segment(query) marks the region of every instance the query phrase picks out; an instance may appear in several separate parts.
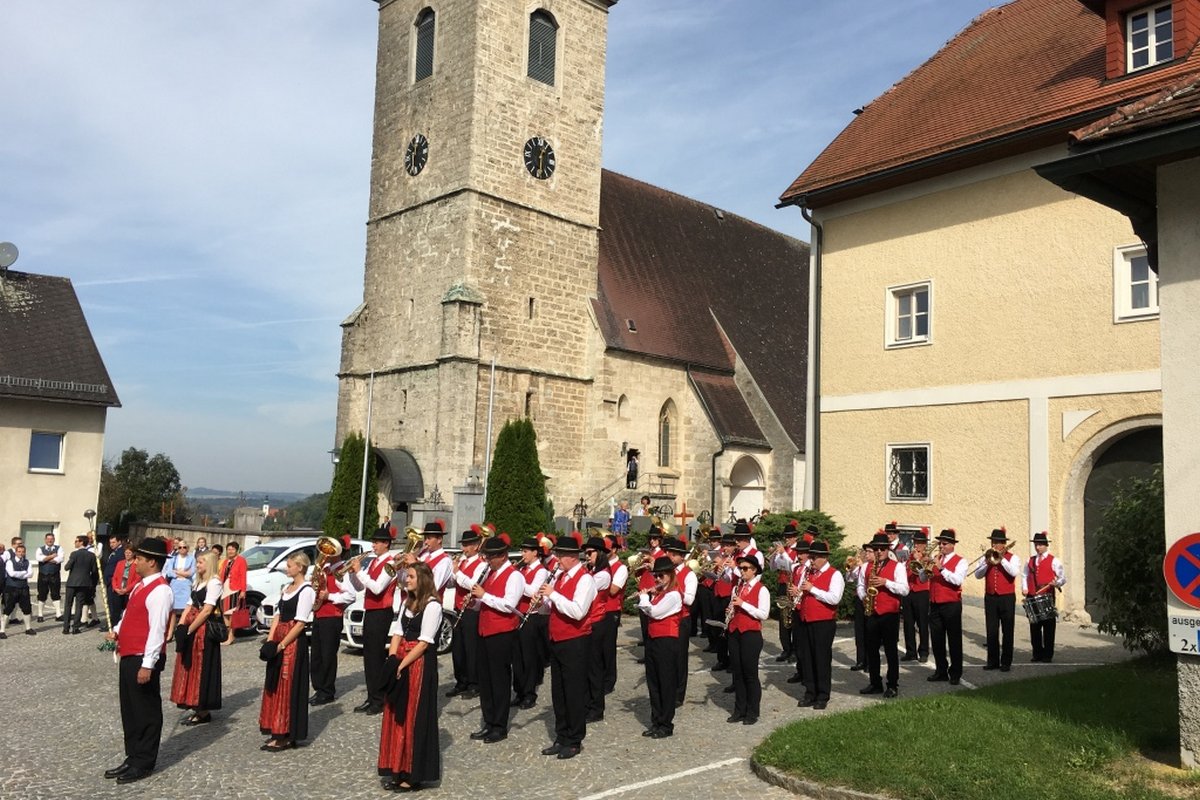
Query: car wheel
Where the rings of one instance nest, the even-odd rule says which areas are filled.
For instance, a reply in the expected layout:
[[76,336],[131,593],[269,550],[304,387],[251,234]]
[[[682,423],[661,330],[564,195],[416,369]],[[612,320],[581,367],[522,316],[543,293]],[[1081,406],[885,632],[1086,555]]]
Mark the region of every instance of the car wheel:
[[458,616],[456,612],[444,610],[438,632],[437,645],[437,654],[441,655],[450,651],[454,634],[454,625]]
[[[246,632],[253,633],[266,631],[260,628],[258,618],[258,613],[263,597],[257,594],[248,594],[246,598],[246,604],[250,622],[249,627],[243,630]],[[241,631],[235,631],[235,636]]]

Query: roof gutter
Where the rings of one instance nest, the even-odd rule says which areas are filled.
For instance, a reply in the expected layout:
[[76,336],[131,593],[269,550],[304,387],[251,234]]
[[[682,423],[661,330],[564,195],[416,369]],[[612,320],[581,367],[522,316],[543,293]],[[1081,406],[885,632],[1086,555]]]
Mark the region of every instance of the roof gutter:
[[823,243],[823,227],[815,221],[809,208],[801,204],[800,209],[802,217],[811,225],[810,267],[808,343],[805,430],[805,479],[804,500],[807,508],[820,509],[819,482],[820,446],[820,374],[821,274]]

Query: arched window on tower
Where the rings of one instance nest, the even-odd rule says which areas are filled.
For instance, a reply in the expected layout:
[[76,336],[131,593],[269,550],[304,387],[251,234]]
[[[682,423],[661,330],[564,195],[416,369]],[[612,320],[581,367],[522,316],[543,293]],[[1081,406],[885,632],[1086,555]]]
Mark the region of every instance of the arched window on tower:
[[416,46],[415,51],[414,76],[414,83],[433,75],[434,53],[435,13],[431,8],[424,8],[417,17],[414,30]]
[[675,409],[673,401],[668,399],[661,408],[659,417],[658,436],[659,448],[658,461],[659,467],[670,467],[672,454],[672,429],[675,423]]
[[555,81],[557,25],[552,16],[544,10],[537,10],[530,15],[527,76],[554,87]]

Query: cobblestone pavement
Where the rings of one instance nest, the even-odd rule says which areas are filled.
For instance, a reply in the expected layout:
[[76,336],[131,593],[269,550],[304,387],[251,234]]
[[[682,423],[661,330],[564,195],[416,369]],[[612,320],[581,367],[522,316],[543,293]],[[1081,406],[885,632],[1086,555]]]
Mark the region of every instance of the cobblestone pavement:
[[[7,770],[0,770],[0,798],[299,798],[336,794],[346,797],[386,796],[375,774],[379,718],[350,712],[364,697],[360,656],[346,651],[340,655],[337,702],[312,710],[308,745],[280,754],[261,753],[257,722],[263,667],[257,659],[257,636],[224,649],[224,706],[211,724],[190,728],[177,724],[185,713],[167,703],[160,760],[155,775],[134,785],[118,786],[101,774],[122,759],[115,665],[110,654],[97,651],[98,632],[63,637],[56,625],[45,623],[35,638],[21,635],[22,626],[9,626],[9,639],[0,642],[0,716],[5,732]],[[764,684],[761,721],[753,727],[726,723],[733,697],[722,692],[729,674],[709,672],[714,656],[701,653],[702,640],[693,640],[687,704],[677,713],[675,737],[653,742],[640,736],[650,714],[642,668],[635,663],[637,623],[627,619],[620,632],[619,681],[602,722],[589,726],[582,755],[568,762],[540,756],[553,728],[548,681],[535,709],[515,712],[509,739],[489,746],[467,739],[480,722],[478,701],[440,698],[444,780],[440,786],[421,793],[428,798],[638,798],[652,795],[789,798],[789,792],[762,783],[750,772],[748,760],[754,746],[773,729],[795,720],[886,701],[857,695],[866,679],[847,669],[854,657],[851,626],[841,625],[835,650],[834,695],[828,711],[796,708],[797,686],[784,683],[794,668],[774,661],[778,651],[774,628],[767,632],[761,672]],[[1125,659],[1120,643],[1091,629],[1060,622],[1055,664],[1029,664],[1028,626],[1018,618],[1014,667],[1010,673],[983,672],[983,609],[969,604],[964,611],[966,667],[963,687],[926,683],[932,665],[904,663],[900,683],[901,698],[950,691]],[[449,655],[440,658],[441,689],[450,688]],[[166,695],[171,669],[169,665],[163,681]]]

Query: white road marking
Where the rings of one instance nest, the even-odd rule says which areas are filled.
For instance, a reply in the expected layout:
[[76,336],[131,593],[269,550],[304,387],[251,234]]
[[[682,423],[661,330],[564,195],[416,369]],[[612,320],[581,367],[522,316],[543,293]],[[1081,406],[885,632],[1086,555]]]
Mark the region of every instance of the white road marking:
[[970,682],[966,680],[960,679],[960,685],[967,688],[972,690],[977,688],[977,686]]
[[640,782],[607,790],[603,792],[583,797],[579,800],[598,800],[637,790],[689,776],[736,764],[746,760],[745,758],[732,758],[726,760]]

